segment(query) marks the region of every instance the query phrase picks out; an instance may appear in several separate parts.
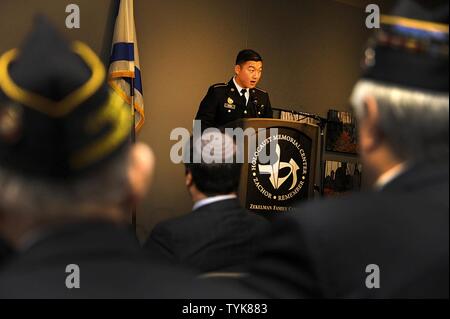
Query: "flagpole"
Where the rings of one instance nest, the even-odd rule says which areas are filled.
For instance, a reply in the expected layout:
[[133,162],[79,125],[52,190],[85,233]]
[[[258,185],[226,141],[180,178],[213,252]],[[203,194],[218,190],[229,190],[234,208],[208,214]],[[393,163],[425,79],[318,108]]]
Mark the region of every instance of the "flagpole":
[[[134,106],[135,102],[134,85],[134,79],[136,79],[132,77],[130,83],[130,88],[131,106],[132,122],[131,139],[131,143],[132,145],[136,143],[136,139],[135,120],[135,111]],[[132,224],[134,228],[135,234],[137,231],[137,212],[136,205],[134,202],[132,209]]]

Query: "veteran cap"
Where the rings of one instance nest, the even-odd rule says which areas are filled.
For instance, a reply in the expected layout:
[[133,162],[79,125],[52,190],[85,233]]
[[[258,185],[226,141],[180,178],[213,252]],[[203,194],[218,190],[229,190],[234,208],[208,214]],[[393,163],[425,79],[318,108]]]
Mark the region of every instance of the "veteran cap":
[[449,8],[448,1],[433,1],[403,0],[398,2],[390,14],[381,16],[381,27],[369,41],[369,45],[365,52],[363,78],[411,88],[448,93],[449,80],[448,71],[449,39],[449,28],[448,24]]
[[105,68],[97,56],[87,45],[80,42],[68,43],[44,17],[38,16],[31,31],[20,48],[8,51],[0,56],[0,167],[19,172],[24,175],[32,175],[55,179],[76,178],[108,161],[128,145],[131,127],[131,116],[130,107],[115,93],[107,86]]

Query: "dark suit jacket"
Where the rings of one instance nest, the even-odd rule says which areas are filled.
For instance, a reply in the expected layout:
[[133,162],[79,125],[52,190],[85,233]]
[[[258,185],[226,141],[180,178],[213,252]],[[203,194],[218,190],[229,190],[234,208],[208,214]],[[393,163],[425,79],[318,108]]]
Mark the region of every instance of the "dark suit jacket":
[[[291,298],[296,297],[359,298],[417,298],[428,297],[449,298],[449,178],[448,163],[441,165],[420,165],[399,176],[381,191],[361,194],[333,200],[326,200],[298,207],[294,216],[281,220],[275,226],[273,236],[267,246],[267,250],[258,258],[250,271],[252,275],[245,283],[271,297]],[[374,263],[380,268],[380,289],[367,289],[366,278],[374,272],[366,273],[366,266]]]
[[195,119],[202,121],[202,130],[211,127],[222,127],[226,124],[242,118],[254,118],[258,117],[265,118],[272,118],[273,114],[268,93],[258,88],[250,89],[250,97],[246,106],[245,100],[238,91],[232,79],[227,83],[215,84],[209,88],[207,94],[201,102]]
[[189,266],[201,272],[224,270],[238,270],[259,252],[261,242],[269,230],[269,224],[267,220],[243,209],[237,199],[229,199],[203,206],[188,214],[178,218],[163,222],[155,226],[145,246],[147,250],[161,249],[170,260]]
[[[0,299],[7,298],[227,298],[234,297],[237,292],[238,298],[251,297],[248,293],[224,286],[217,287],[211,283],[196,279],[194,274],[174,267],[170,265],[151,260],[142,250],[135,239],[127,229],[101,222],[96,223],[92,222],[68,225],[55,229],[43,236],[28,249],[21,253],[16,255],[0,273]],[[80,272],[80,289],[67,289],[66,284],[66,279],[70,274],[66,272],[66,267],[71,264],[79,265]]]
[[0,237],[0,269],[6,261],[11,257],[13,253],[13,249],[12,248],[4,239]]

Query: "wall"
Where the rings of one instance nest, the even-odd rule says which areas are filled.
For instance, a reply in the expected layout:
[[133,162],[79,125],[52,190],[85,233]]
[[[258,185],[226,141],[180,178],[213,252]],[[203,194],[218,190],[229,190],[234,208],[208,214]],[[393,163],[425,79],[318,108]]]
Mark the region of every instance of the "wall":
[[[1,37],[0,46],[0,52],[3,52],[10,48],[18,46],[21,42],[22,37],[32,28],[33,17],[37,14],[44,14],[70,39],[78,39],[83,41],[92,47],[94,51],[100,55],[104,62],[108,60],[110,44],[111,40],[113,0],[78,0],[74,1],[66,0],[0,0],[0,33]],[[65,26],[65,20],[68,14],[65,11],[66,6],[72,3],[79,4],[81,15],[81,29],[67,29]]]

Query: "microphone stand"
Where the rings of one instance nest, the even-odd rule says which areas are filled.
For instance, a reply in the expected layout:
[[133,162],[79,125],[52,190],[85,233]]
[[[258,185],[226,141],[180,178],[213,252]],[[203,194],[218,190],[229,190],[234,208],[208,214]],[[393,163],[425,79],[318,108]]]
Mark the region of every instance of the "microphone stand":
[[[132,145],[136,144],[136,143],[135,112],[134,108],[135,98],[134,89],[135,87],[134,78],[131,78],[130,92],[131,102],[132,124],[131,134],[130,137],[130,141]],[[132,226],[134,230],[135,235],[137,236],[137,207],[134,203],[131,209],[132,219]]]

